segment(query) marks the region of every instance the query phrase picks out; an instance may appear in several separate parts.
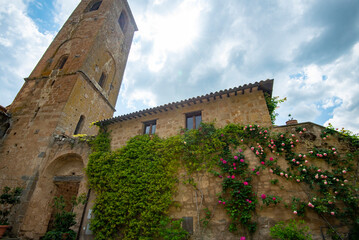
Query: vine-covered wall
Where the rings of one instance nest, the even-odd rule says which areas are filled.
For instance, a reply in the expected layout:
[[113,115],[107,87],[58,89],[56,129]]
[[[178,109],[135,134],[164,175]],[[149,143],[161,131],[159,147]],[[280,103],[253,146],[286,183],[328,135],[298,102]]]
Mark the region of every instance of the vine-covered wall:
[[309,227],[314,239],[322,239],[322,235],[331,236],[335,239],[345,238],[350,231],[355,235],[358,210],[357,187],[358,163],[357,138],[338,132],[331,128],[326,128],[310,123],[269,129],[256,125],[240,125],[230,124],[222,128],[215,128],[213,124],[203,124],[199,130],[183,131],[177,135],[166,139],[161,139],[156,136],[139,136],[131,139],[127,145],[111,153],[108,140],[104,140],[108,147],[101,149],[95,148],[87,169],[90,185],[98,194],[94,207],[95,217],[93,228],[99,239],[109,239],[116,236],[126,239],[181,239],[186,235],[177,227],[175,219],[185,219],[186,230],[192,230],[192,239],[249,239],[270,239],[269,228],[279,221],[293,219],[304,219]]

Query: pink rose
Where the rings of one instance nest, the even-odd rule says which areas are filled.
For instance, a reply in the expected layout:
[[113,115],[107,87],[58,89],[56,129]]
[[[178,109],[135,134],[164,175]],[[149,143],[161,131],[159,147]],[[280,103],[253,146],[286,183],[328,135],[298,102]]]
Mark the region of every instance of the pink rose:
[[234,156],[234,159],[237,160],[238,158],[238,156]]
[[261,197],[262,199],[266,199],[266,195],[264,194],[262,194]]
[[274,160],[273,157],[270,157],[270,161],[273,161]]
[[243,182],[244,185],[248,185],[248,182]]

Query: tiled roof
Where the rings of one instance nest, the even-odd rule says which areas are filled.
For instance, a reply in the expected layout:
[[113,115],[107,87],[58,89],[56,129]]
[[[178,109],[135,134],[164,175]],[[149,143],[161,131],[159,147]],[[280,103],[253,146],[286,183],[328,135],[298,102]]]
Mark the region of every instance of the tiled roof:
[[142,110],[127,114],[107,119],[99,121],[99,125],[106,125],[111,124],[116,122],[120,122],[144,116],[149,115],[155,114],[159,112],[167,112],[168,110],[172,110],[178,108],[180,106],[184,107],[186,105],[196,104],[198,102],[202,103],[204,101],[210,101],[211,99],[216,100],[216,98],[220,98],[220,99],[224,96],[230,97],[233,92],[235,96],[239,93],[244,94],[245,89],[250,89],[251,92],[253,88],[258,87],[258,90],[262,90],[272,96],[273,79],[269,79],[262,81],[253,83],[233,88],[227,89],[212,93],[212,92],[208,94],[191,98],[176,102],[169,103],[152,108]]

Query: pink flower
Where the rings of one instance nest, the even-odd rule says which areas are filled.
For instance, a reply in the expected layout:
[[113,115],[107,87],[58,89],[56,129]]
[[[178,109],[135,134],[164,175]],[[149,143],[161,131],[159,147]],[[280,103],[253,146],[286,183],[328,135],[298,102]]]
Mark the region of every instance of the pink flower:
[[295,180],[298,182],[300,182],[300,179]]
[[293,211],[293,212],[296,216],[297,212],[297,211]]
[[231,178],[234,179],[235,179],[235,176],[233,174]]
[[305,160],[305,163],[308,163],[308,160]]
[[251,147],[252,152],[254,149],[254,147]]
[[297,159],[292,159],[292,162],[295,162],[296,160]]
[[325,156],[327,156],[327,153],[322,154]]
[[272,169],[268,170],[272,173],[273,173],[273,170]]
[[285,143],[280,144],[283,146],[285,146]]
[[316,174],[315,177],[317,180],[319,178],[318,174]]
[[341,171],[345,174],[346,172],[346,170]]
[[303,158],[306,158],[306,155],[303,155]]
[[285,174],[282,172],[279,174],[282,176]]
[[261,197],[262,199],[266,199],[266,195],[264,194],[262,194]]
[[303,131],[306,131],[306,128],[303,128]]
[[241,143],[242,142],[245,140],[241,139]]
[[297,156],[302,157],[302,155],[300,154]]
[[236,167],[234,167],[234,170],[236,170]]
[[331,212],[331,215],[334,216],[336,214],[333,212]]
[[241,161],[243,164],[244,160],[245,159],[240,159],[240,163]]
[[297,142],[299,142],[298,138],[296,141]]
[[349,180],[344,180],[345,183],[349,182],[347,181]]
[[335,151],[336,149],[337,148],[332,148],[332,151]]
[[272,198],[274,202],[276,199],[275,197]]
[[316,170],[319,172],[321,172],[321,169]]
[[219,199],[218,203],[222,203],[221,199],[220,201]]
[[261,173],[258,171],[255,173],[258,175]]
[[222,178],[222,175],[219,175],[219,178]]
[[255,171],[254,167],[252,170],[253,171]]
[[234,166],[237,164],[233,163],[233,167]]
[[239,238],[241,239],[239,240],[245,240],[247,239],[243,236]]
[[302,134],[302,131],[300,131],[299,134]]
[[311,154],[313,154],[313,151],[308,152]]
[[279,136],[283,138],[285,136],[281,135]]
[[266,133],[267,133],[267,130],[263,131]]
[[273,161],[274,160],[273,157],[270,157],[270,161]]
[[261,161],[261,164],[264,165],[266,163],[263,161]]
[[222,203],[225,204],[224,200]]
[[243,182],[244,185],[248,185],[248,182],[244,181],[246,182]]
[[328,201],[328,204],[332,204],[333,202],[332,201]]
[[239,148],[239,152],[242,152],[244,150],[240,149]]
[[338,192],[336,191],[333,193],[338,194]]
[[252,201],[250,200],[247,202],[252,203]]
[[227,178],[230,178],[230,176],[227,176]]
[[234,156],[234,159],[237,160],[238,158],[238,156]]
[[285,177],[288,178],[288,174],[285,174]]
[[223,160],[223,164],[226,164],[228,162],[225,160]]

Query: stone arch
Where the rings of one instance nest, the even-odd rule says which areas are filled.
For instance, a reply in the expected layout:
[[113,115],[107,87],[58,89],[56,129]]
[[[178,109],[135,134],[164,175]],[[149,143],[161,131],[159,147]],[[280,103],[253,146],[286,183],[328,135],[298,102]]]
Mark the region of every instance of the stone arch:
[[[25,232],[31,229],[35,232],[37,236],[43,236],[48,229],[49,225],[51,227],[54,212],[52,207],[53,203],[53,197],[63,195],[67,203],[71,200],[72,195],[78,196],[79,192],[83,192],[86,187],[84,176],[84,161],[80,154],[72,153],[67,153],[59,156],[47,164],[47,165],[40,174],[39,178],[28,206],[26,216],[23,222],[23,225],[21,230]],[[71,206],[66,210],[70,210]]]
[[[52,70],[57,67],[56,66],[55,64],[57,64],[62,56],[67,55],[70,65],[73,60],[68,57],[79,54],[78,51],[82,48],[77,47],[80,46],[82,41],[83,41],[83,38],[78,37],[72,38],[64,40],[56,49],[52,55],[46,62],[46,64],[42,72],[44,76],[45,75],[49,74],[51,70]],[[64,70],[68,68],[67,66]]]

